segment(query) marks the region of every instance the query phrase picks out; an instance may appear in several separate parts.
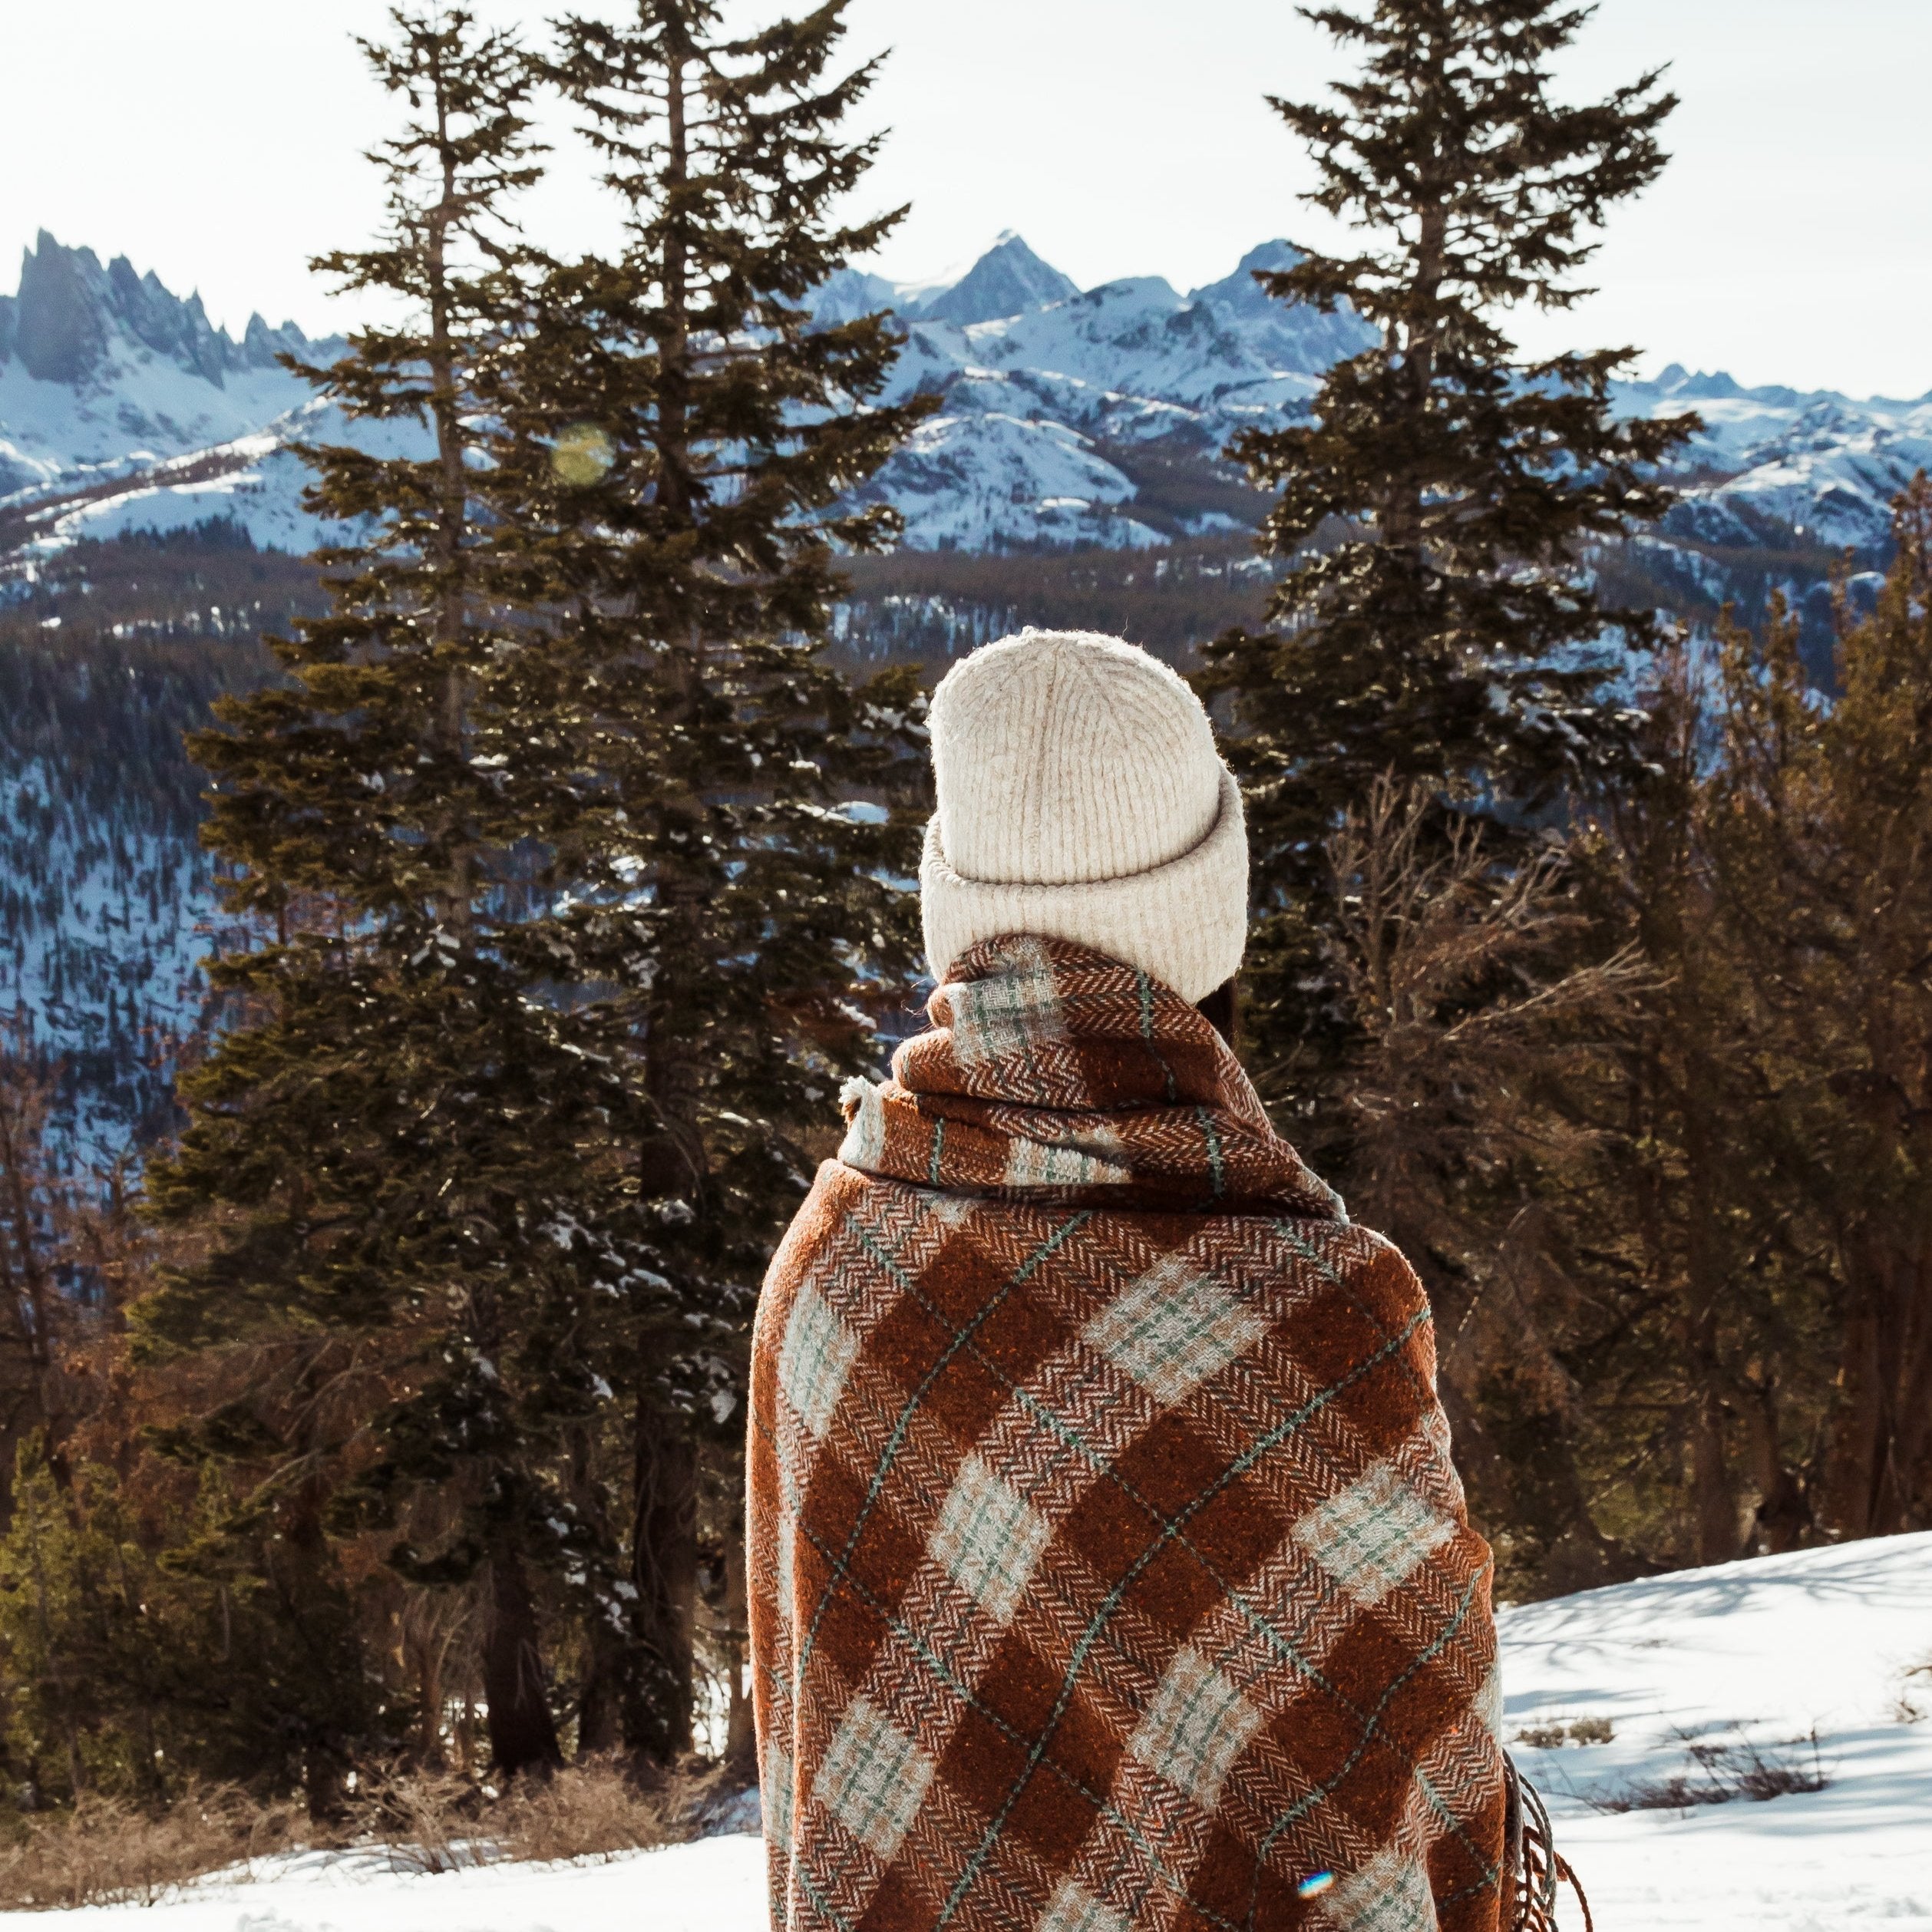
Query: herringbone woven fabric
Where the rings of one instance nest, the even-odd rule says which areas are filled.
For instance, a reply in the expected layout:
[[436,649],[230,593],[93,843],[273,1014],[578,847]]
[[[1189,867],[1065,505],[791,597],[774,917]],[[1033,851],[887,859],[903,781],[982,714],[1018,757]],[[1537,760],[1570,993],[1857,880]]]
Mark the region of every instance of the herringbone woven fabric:
[[900,1049],[890,1084],[847,1091],[849,1132],[771,1264],[755,1337],[749,1490],[753,1651],[774,1927],[791,1932],[1260,1932],[1305,1926],[1370,1932],[1497,1932],[1505,1806],[1488,1549],[1468,1525],[1438,1399],[1427,1303],[1399,1255],[1359,1228],[1276,1135],[1240,1068],[1196,1010],[1143,974],[1074,945],[1009,938],[975,947],[933,997],[933,1029]]

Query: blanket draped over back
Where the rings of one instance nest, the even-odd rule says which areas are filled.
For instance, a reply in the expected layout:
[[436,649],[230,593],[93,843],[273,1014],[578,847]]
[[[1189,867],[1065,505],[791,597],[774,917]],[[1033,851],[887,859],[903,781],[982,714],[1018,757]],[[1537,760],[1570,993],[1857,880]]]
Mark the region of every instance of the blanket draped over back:
[[771,1263],[755,1332],[748,1490],[752,1647],[774,1927],[790,1932],[1265,1932],[1303,1926],[1378,1932],[1498,1932],[1505,1803],[1488,1547],[1469,1526],[1436,1392],[1429,1309],[1414,1273],[1389,1244],[1357,1227],[1272,1128],[1245,1075],[1199,1012],[1144,975],[1077,946],[1016,937],[975,947],[932,997],[933,1029],[900,1046],[889,1083],[847,1087],[848,1131]]

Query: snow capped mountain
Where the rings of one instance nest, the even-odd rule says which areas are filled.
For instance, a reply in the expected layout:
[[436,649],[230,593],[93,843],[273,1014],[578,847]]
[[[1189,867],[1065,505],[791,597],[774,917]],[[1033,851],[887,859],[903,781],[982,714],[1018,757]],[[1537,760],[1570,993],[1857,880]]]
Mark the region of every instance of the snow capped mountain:
[[[1273,299],[1254,276],[1293,265],[1296,253],[1279,239],[1256,248],[1227,276],[1182,295],[1159,277],[1126,278],[1082,291],[1009,231],[961,273],[916,284],[847,269],[816,292],[813,312],[827,323],[890,309],[907,334],[889,393],[935,395],[940,410],[860,494],[899,507],[913,550],[1153,546],[1237,523],[1242,508],[1191,513],[1148,487],[1146,457],[1227,479],[1221,452],[1237,431],[1303,410],[1328,366],[1374,339],[1359,316]],[[0,508],[51,501],[60,536],[175,527],[216,515],[233,518],[263,545],[304,550],[328,534],[299,506],[304,472],[289,442],[348,434],[274,358],[285,350],[325,362],[336,348],[253,317],[239,343],[210,325],[198,298],[179,299],[121,257],[109,264],[44,235],[24,260],[19,294],[0,299]],[[1892,496],[1932,455],[1932,395],[1911,402],[1740,385],[1673,365],[1653,379],[1619,386],[1617,408],[1634,415],[1699,411],[1706,428],[1683,459],[1686,495],[1645,552],[1665,551],[1679,580],[1718,584],[1709,553],[1853,547],[1868,564],[1883,551]],[[408,427],[355,425],[356,441],[408,439]]]
[[917,311],[923,319],[966,325],[1020,315],[1068,299],[1080,293],[1077,284],[1039,258],[1016,232],[1006,230],[958,282],[930,296]]
[[1694,408],[1706,425],[1683,458],[1686,467],[1725,478],[1691,490],[1666,521],[1665,533],[1715,545],[1752,547],[1790,534],[1825,547],[1874,553],[1888,540],[1891,500],[1920,468],[1932,467],[1932,394],[1914,401],[1873,398],[1860,403],[1828,391],[1802,393],[1779,386],[1745,389],[1726,375],[1690,375],[1673,364],[1653,381],[1620,385],[1618,405],[1632,415],[1670,414]]
[[103,266],[91,249],[65,248],[45,231],[23,258],[18,293],[0,299],[0,499],[66,492],[171,458],[199,454],[269,429],[309,397],[309,386],[276,362],[284,352],[329,359],[339,348],[335,341],[312,343],[292,322],[275,329],[253,315],[239,343],[210,323],[199,296],[177,299],[150,272],[141,276],[124,256]]
[[1009,233],[947,290],[891,283],[849,271],[821,290],[814,310],[829,321],[888,306],[900,318],[907,339],[888,393],[937,395],[942,409],[862,492],[866,500],[890,500],[905,514],[908,546],[923,549],[1157,544],[1193,532],[1188,523],[1151,506],[1115,457],[1121,447],[1163,443],[1210,464],[1236,429],[1292,411],[1316,391],[1320,370],[1373,339],[1360,319],[1270,302],[1252,278],[1253,270],[1288,266],[1296,257],[1290,244],[1276,240],[1252,252],[1231,276],[1184,297],[1160,277],[1124,279],[1082,292]]

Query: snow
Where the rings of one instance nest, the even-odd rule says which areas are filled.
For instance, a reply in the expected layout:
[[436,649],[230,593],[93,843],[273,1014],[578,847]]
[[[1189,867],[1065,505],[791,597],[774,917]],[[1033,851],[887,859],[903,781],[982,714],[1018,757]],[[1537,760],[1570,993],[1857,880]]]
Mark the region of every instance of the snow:
[[[1608,1743],[1511,1747],[1551,1801],[1560,1846],[1580,1868],[1603,1932],[1848,1932],[1871,1923],[1932,1920],[1932,1715],[1910,1722],[1911,1698],[1932,1708],[1932,1682],[1905,1674],[1932,1658],[1932,1534],[1920,1534],[1684,1572],[1504,1612],[1506,1733],[1602,1719],[1614,1733]],[[503,1864],[430,1875],[381,1851],[297,1855],[215,1876],[154,1905],[45,1913],[36,1922],[48,1932],[111,1932],[107,1921],[136,1911],[152,1932],[537,1932],[642,1923],[655,1932],[765,1932],[762,1848],[757,1838],[740,1832],[671,1848],[560,1865]],[[1811,1765],[1813,1729],[1824,1790],[1674,1810],[1593,1810],[1636,1782],[1696,1769],[1686,1743],[1752,1740],[1765,1755]],[[1580,1922],[1567,1895],[1559,1923],[1568,1932]]]
[[[1009,233],[963,270],[927,282],[896,282],[858,269],[841,270],[814,296],[814,311],[828,322],[891,308],[908,339],[886,391],[893,401],[921,391],[940,396],[942,411],[860,494],[898,505],[913,549],[1086,544],[1147,547],[1197,532],[1174,519],[1131,512],[1140,492],[1108,452],[1151,442],[1210,455],[1245,428],[1278,423],[1305,408],[1329,365],[1373,339],[1359,316],[1276,302],[1253,279],[1299,259],[1286,241],[1263,243],[1226,276],[1183,295],[1158,277],[1128,277],[1082,292]],[[72,382],[37,380],[0,340],[0,490],[30,498],[127,475],[130,487],[71,510],[58,527],[61,538],[233,517],[263,545],[298,551],[332,536],[299,507],[306,474],[281,447],[293,438],[343,434],[385,454],[397,425],[322,422],[306,385],[268,359],[269,335],[254,328],[243,346],[209,335],[194,353],[219,366],[213,380],[187,351],[158,351],[155,315],[190,313],[156,283],[152,289],[47,242],[94,295],[102,348],[87,375]],[[1849,544],[1872,558],[1887,541],[1891,498],[1932,456],[1932,396],[1911,402],[1758,387],[1673,365],[1653,378],[1615,385],[1614,408],[1630,417],[1699,412],[1705,425],[1682,460],[1694,482],[1662,533],[1694,577],[1703,545],[1748,549],[1783,541],[1766,519],[1831,550]],[[226,473],[185,482],[147,474],[158,462],[211,453]],[[303,345],[320,362],[338,345]]]
[[[1701,1932],[1819,1932],[1878,1919],[1932,1920],[1932,1679],[1908,1679],[1907,1671],[1932,1661],[1932,1534],[1920,1534],[1685,1572],[1511,1610],[1502,1617],[1507,1735],[1597,1717],[1610,1722],[1611,1742],[1540,1749],[1512,1743],[1525,1774],[1549,1797],[1560,1844],[1580,1871],[1605,1932],[1696,1927]],[[1708,1783],[1692,1747],[1823,1773],[1824,1790],[1675,1810],[1594,1810],[1643,1783]]]
[[963,277],[922,305],[923,315],[964,325],[1015,315],[1068,299],[1078,292],[1076,283],[1036,256],[1016,233],[1005,233]]
[[210,449],[264,430],[296,408],[311,393],[305,382],[274,359],[286,350],[330,360],[342,348],[339,341],[309,343],[291,323],[275,332],[253,316],[241,345],[209,325],[197,296],[179,301],[152,274],[140,278],[124,257],[103,268],[90,249],[64,248],[44,231],[22,262],[19,296],[0,299],[0,494],[72,489],[159,461]]
[[412,419],[349,421],[339,406],[311,398],[277,420],[264,433],[239,439],[212,454],[233,460],[220,475],[172,484],[162,474],[85,502],[61,514],[54,527],[55,541],[68,541],[81,536],[102,540],[136,530],[166,531],[226,517],[246,527],[256,545],[301,555],[321,544],[354,540],[353,528],[314,516],[302,506],[302,495],[314,481],[314,472],[290,444],[351,444],[376,455],[421,460],[431,449],[428,431]]
[[1653,381],[1617,385],[1613,393],[1620,414],[1656,417],[1696,411],[1705,425],[1679,459],[1686,466],[1718,473],[1721,480],[1691,489],[1666,523],[1667,532],[1702,542],[1747,546],[1764,540],[1748,520],[1753,515],[1772,518],[1825,547],[1874,550],[1888,539],[1891,501],[1920,468],[1932,467],[1932,395],[1911,401],[1875,397],[1860,402],[1832,392],[1801,393],[1775,385],[1746,390],[1722,374],[1689,375],[1675,365]]
[[102,1932],[102,1920],[136,1914],[134,1923],[154,1932],[575,1932],[575,1928],[644,1925],[652,1932],[763,1932],[765,1897],[761,1845],[755,1838],[735,1834],[663,1850],[556,1865],[495,1864],[431,1874],[411,1870],[381,1852],[319,1854],[256,1861],[243,1874],[220,1875],[154,1905],[73,1909],[37,1914],[34,1924],[45,1932]]
[[[880,474],[858,493],[860,501],[888,500],[899,506],[907,517],[907,541],[915,548],[980,550],[1043,541],[1138,547],[1162,540],[1148,526],[1111,513],[1134,497],[1134,487],[1124,474],[1093,450],[1088,438],[1065,424],[983,409],[949,408],[923,423]],[[973,388],[997,388],[988,384],[967,385],[961,401],[970,404]]]

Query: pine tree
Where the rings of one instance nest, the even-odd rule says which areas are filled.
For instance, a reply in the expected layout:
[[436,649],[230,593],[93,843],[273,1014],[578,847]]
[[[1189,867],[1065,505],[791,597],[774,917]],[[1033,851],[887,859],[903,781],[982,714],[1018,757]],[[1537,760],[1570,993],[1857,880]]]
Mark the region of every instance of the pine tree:
[[[606,1011],[560,996],[529,886],[553,778],[525,745],[548,743],[551,685],[541,631],[504,588],[487,400],[527,324],[533,263],[510,222],[510,203],[537,177],[527,105],[540,77],[514,40],[457,11],[394,14],[391,43],[365,48],[381,84],[410,105],[405,130],[382,150],[390,217],[377,246],[322,262],[349,289],[383,294],[401,319],[361,329],[342,362],[302,372],[353,421],[396,426],[382,438],[313,450],[312,508],[367,531],[357,544],[321,553],[333,609],[273,645],[287,681],[217,707],[223,727],[192,742],[216,782],[206,840],[232,868],[231,903],[266,927],[266,943],[220,959],[213,973],[245,1016],[182,1088],[191,1122],[150,1183],[157,1213],[206,1230],[206,1252],[136,1312],[148,1352],[250,1342],[256,1381],[177,1445],[180,1454],[221,1453],[259,1480],[236,1521],[239,1537],[262,1515],[325,1577],[333,1535],[391,1524],[391,1564],[420,1587],[479,1592],[491,1749],[503,1772],[556,1762],[560,1749],[543,1629],[543,1587],[582,1619],[608,1617],[615,1538],[570,1493],[572,1446],[600,1413],[636,1301],[652,1291],[623,1149],[642,1107]],[[451,1506],[446,1533],[420,1547],[405,1534],[413,1498],[433,1489]]]
[[[540,320],[497,396],[505,521],[522,545],[521,602],[548,610],[553,664],[576,708],[557,728],[570,754],[550,837],[575,887],[547,930],[560,978],[606,989],[649,1108],[636,1181],[667,1293],[619,1386],[631,1405],[625,1481],[604,1485],[603,1508],[627,1518],[631,1610],[621,1636],[598,1633],[579,1729],[586,1749],[619,1739],[663,1758],[689,1745],[700,1542],[727,1552],[735,1541],[744,1336],[769,1250],[807,1184],[841,1079],[877,1059],[879,1014],[900,1004],[917,966],[912,916],[922,701],[910,673],[890,673],[855,692],[824,663],[839,550],[878,548],[897,529],[889,510],[844,513],[838,499],[876,470],[927,406],[877,401],[898,345],[881,315],[820,328],[807,310],[808,292],[899,218],[842,223],[836,207],[864,177],[877,144],[844,138],[839,124],[873,79],[870,65],[831,78],[844,0],[735,38],[709,0],[641,0],[623,24],[567,19],[555,71],[598,153],[625,223],[623,250],[556,268],[540,297]],[[707,1586],[729,1621],[729,1557]],[[749,1740],[741,1688],[734,1684],[734,1751]]]
[[1273,296],[1329,309],[1346,302],[1382,331],[1381,342],[1331,368],[1305,420],[1245,434],[1231,449],[1258,483],[1279,492],[1260,541],[1293,564],[1272,595],[1267,633],[1230,631],[1205,649],[1204,693],[1229,700],[1237,728],[1230,752],[1246,785],[1259,905],[1247,983],[1248,1027],[1264,1090],[1296,1094],[1318,1151],[1346,1136],[1329,1094],[1354,1037],[1329,965],[1319,887],[1323,837],[1379,777],[1422,781],[1507,821],[1623,768],[1633,720],[1605,698],[1590,647],[1608,629],[1641,646],[1653,639],[1647,613],[1597,607],[1585,549],[1660,514],[1669,499],[1651,469],[1688,434],[1695,420],[1614,421],[1609,386],[1631,353],[1620,349],[1523,361],[1496,319],[1513,305],[1564,309],[1586,293],[1573,279],[1608,208],[1650,183],[1665,163],[1656,131],[1675,103],[1649,74],[1594,106],[1565,107],[1551,98],[1548,61],[1577,33],[1589,11],[1545,0],[1376,0],[1361,12],[1322,6],[1308,15],[1363,61],[1333,104],[1271,104],[1312,150],[1321,177],[1312,203],[1370,233],[1358,255],[1313,255],[1259,278]]
[[1824,1393],[1827,1424],[1804,1488],[1818,1527],[1835,1537],[1894,1534],[1932,1524],[1932,1078],[1927,934],[1932,932],[1932,484],[1922,471],[1894,505],[1894,560],[1870,616],[1844,626],[1838,652],[1838,698],[1818,705],[1798,651],[1798,624],[1779,606],[1761,640],[1730,619],[1720,627],[1724,731],[1706,816],[1720,921],[1752,997],[1758,1090],[1748,1118],[1758,1220],[1779,1233],[1760,1250],[1776,1252],[1795,1289],[1776,1312],[1784,1338],[1800,1339],[1790,1311],[1828,1279],[1829,1347],[1764,1347],[1764,1328],[1734,1350],[1737,1409],[1749,1427],[1751,1389],[1779,1372],[1793,1394]]
[[84,1458],[58,1482],[37,1437],[21,1443],[12,1475],[13,1518],[0,1542],[0,1643],[6,1658],[8,1722],[5,1745],[11,1772],[37,1808],[95,1791],[151,1801],[173,1795],[192,1778],[239,1782],[259,1791],[305,1790],[319,1808],[338,1794],[352,1749],[382,1734],[380,1689],[362,1667],[346,1588],[317,1588],[309,1567],[262,1522],[252,1538],[233,1535],[230,1482],[211,1463],[185,1483],[158,1483]]

